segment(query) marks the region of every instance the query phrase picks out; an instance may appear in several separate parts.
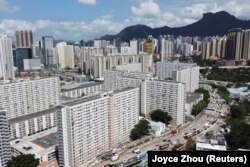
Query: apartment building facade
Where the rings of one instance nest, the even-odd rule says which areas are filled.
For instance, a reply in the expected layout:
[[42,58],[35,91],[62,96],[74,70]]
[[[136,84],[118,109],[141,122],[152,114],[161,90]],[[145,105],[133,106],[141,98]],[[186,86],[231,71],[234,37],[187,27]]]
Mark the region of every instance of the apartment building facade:
[[99,95],[83,98],[64,104],[61,110],[57,113],[59,137],[59,165],[66,167],[82,167],[94,165],[97,161],[96,157],[110,150],[114,147],[124,142],[129,141],[129,134],[134,125],[138,123],[139,111],[139,88],[127,88],[127,89],[118,91],[103,93]]

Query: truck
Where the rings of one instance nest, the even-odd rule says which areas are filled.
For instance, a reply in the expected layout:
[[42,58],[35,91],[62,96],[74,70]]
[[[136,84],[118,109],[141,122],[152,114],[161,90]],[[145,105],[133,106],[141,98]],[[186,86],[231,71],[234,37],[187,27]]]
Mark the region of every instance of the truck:
[[163,150],[169,147],[169,144],[163,144],[165,145],[160,145],[159,148],[159,150]]
[[139,159],[142,159],[147,157],[147,152],[143,152],[137,155],[138,160]]
[[185,139],[189,139],[195,135],[192,133],[187,133],[189,134],[185,134],[184,137]]
[[176,130],[171,131],[171,135],[172,133],[173,135],[179,132],[178,129],[174,129]]
[[115,161],[119,159],[119,156],[117,155],[115,155],[111,157],[111,161]]

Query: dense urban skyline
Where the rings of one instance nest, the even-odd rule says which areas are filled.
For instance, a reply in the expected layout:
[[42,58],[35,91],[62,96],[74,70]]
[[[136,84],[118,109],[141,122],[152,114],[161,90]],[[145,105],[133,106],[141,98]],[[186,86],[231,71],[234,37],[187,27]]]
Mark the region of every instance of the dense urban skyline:
[[[248,156],[245,152],[238,152],[234,156],[233,151],[250,151],[250,125],[250,18],[248,0],[176,0],[63,0],[44,1],[32,0],[0,0],[0,167],[122,167],[137,167],[160,166],[156,163],[178,166],[182,163],[201,163],[204,159],[207,164],[216,163],[245,163]],[[161,151],[224,151],[213,155],[201,153],[183,155],[179,163],[177,155]]]
[[46,1],[29,1],[31,2],[13,0],[9,1],[5,0],[0,0],[0,14],[0,31],[9,35],[9,36],[13,36],[15,30],[31,29],[35,32],[35,36],[40,37],[43,35],[51,35],[58,39],[75,40],[97,38],[107,34],[114,34],[128,26],[138,24],[144,24],[153,27],[157,27],[166,25],[172,27],[176,27],[186,25],[194,22],[200,19],[203,13],[210,12],[217,12],[223,10],[228,12],[242,19],[249,19],[249,12],[250,6],[246,0],[242,0],[238,1],[234,0],[214,0],[207,2],[203,0],[189,0],[187,1],[181,0],[177,2],[174,0],[161,1],[163,0],[135,0],[123,1],[109,0],[105,1],[95,0],[84,0],[64,1],[64,3],[60,3],[57,1],[50,2]]

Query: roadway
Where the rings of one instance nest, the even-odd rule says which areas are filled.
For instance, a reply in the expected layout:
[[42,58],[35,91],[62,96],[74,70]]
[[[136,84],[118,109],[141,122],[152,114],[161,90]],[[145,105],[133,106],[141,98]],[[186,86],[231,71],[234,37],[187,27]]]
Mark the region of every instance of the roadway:
[[[250,66],[219,66],[219,68],[226,69],[232,69],[245,68],[250,68]],[[200,69],[212,69],[212,67],[200,67]]]

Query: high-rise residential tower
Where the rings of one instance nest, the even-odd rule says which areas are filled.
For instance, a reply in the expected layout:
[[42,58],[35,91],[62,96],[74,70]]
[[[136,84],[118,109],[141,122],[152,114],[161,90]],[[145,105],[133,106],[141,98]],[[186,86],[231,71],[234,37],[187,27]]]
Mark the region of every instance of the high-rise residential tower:
[[56,45],[58,57],[59,62],[59,66],[62,70],[63,69],[67,67],[71,68],[72,69],[73,69],[75,64],[74,59],[74,49],[73,45],[67,45],[66,42],[61,42]]
[[11,154],[10,137],[10,132],[8,124],[8,122],[5,110],[4,110],[0,108],[0,167],[7,167],[7,163],[11,158]]
[[226,53],[225,58],[228,60],[240,60],[244,57],[242,57],[243,45],[243,35],[244,33],[242,29],[238,28],[237,28],[229,31],[227,37],[228,37],[227,42]]
[[94,166],[97,157],[106,152],[111,150],[117,146],[128,141],[130,132],[139,120],[139,88],[125,88],[127,89],[103,93],[97,95],[79,99],[71,102],[65,103],[62,107],[61,111],[57,112],[59,139],[59,162],[60,166],[69,167],[85,167]]
[[132,39],[130,42],[131,55],[132,54],[138,54],[139,52],[139,45],[137,39]]
[[53,37],[51,36],[43,36],[42,39],[42,55],[43,53],[42,59],[42,63],[43,63],[45,67],[49,67],[53,66],[52,67],[56,65],[58,63],[54,61],[56,60],[55,59],[54,57],[56,56],[53,51]]
[[16,42],[16,48],[28,47],[32,47],[31,46],[33,43],[33,34],[31,30],[23,30],[21,31],[17,31],[15,32]]
[[10,39],[5,35],[0,34],[0,81],[1,79],[6,80],[11,79],[15,79],[14,70],[13,54],[12,47],[12,40]]

